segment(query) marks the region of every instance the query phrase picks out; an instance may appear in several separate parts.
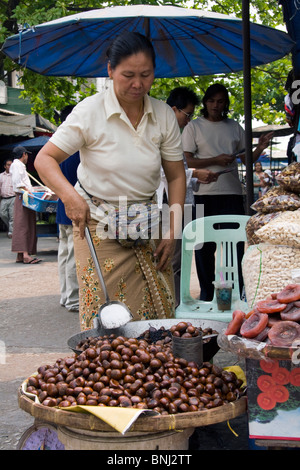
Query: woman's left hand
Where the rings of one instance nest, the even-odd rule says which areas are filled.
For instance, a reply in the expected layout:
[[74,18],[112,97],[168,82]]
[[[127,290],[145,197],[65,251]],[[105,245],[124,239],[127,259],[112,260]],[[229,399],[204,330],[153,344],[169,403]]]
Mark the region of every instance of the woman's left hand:
[[157,264],[156,269],[162,271],[166,270],[169,266],[172,260],[174,254],[175,248],[176,240],[170,239],[162,239],[156,249],[154,255],[154,256],[159,259]]

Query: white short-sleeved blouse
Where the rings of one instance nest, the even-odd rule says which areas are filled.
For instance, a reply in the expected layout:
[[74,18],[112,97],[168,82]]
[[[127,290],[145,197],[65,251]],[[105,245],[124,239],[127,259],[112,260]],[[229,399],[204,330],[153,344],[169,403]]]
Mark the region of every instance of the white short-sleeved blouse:
[[[87,98],[80,102],[51,138],[50,141],[62,150],[70,155],[79,150],[81,163],[78,168],[78,179],[87,192],[95,196],[110,202],[117,202],[120,197],[126,197],[128,201],[143,201],[152,197],[160,183],[160,171],[162,159],[173,161],[182,161],[182,147],[180,130],[173,110],[165,103],[147,95],[144,99],[144,114],[136,131],[118,101],[111,85],[107,90]],[[85,198],[84,194],[77,184],[76,188]]]

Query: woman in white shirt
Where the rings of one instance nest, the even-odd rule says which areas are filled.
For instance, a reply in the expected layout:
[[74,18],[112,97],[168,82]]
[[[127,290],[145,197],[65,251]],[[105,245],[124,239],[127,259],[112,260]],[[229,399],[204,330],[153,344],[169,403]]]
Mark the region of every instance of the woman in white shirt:
[[[208,216],[228,214],[244,214],[244,209],[241,183],[239,179],[238,168],[235,153],[243,151],[245,144],[244,131],[238,122],[228,118],[229,108],[229,95],[227,89],[222,84],[216,83],[207,88],[203,100],[202,116],[190,122],[185,128],[182,135],[183,148],[188,166],[194,168],[206,168],[214,172],[222,171],[225,167],[228,172],[221,174],[217,180],[205,185],[200,185],[199,189],[195,194],[195,204],[204,207],[204,216]],[[206,301],[212,300],[214,293],[213,283],[215,274],[214,260],[215,248],[215,243],[206,243],[203,247],[195,252],[197,272],[200,284],[200,299]],[[264,149],[268,146],[272,133],[261,136],[256,148],[253,152],[253,161],[257,160]],[[240,261],[243,251],[242,246],[238,254]],[[242,287],[242,276],[240,267],[240,287]],[[244,163],[245,155],[241,153],[240,158]]]
[[[75,254],[80,293],[80,321],[82,330],[92,328],[100,305],[105,302],[84,236],[85,225],[89,226],[111,300],[123,300],[131,311],[135,320],[170,317],[174,316],[174,300],[173,277],[170,261],[174,250],[177,233],[181,228],[181,212],[175,221],[171,218],[168,234],[162,240],[147,232],[134,242],[140,231],[134,216],[124,228],[133,230],[129,241],[120,220],[126,218],[127,208],[134,214],[138,204],[142,215],[149,214],[147,207],[155,212],[154,195],[160,181],[160,168],[162,164],[169,183],[169,203],[180,212],[183,208],[185,196],[185,174],[183,162],[180,130],[172,109],[165,103],[152,98],[148,95],[154,79],[155,57],[152,45],[144,36],[136,33],[127,33],[115,39],[108,52],[108,73],[113,83],[106,91],[87,98],[78,104],[37,156],[35,166],[44,182],[51,188],[64,203],[67,215],[73,221]],[[59,169],[59,163],[79,149],[81,163],[78,168],[78,183],[74,188],[65,179]],[[153,219],[151,229],[158,229]]]

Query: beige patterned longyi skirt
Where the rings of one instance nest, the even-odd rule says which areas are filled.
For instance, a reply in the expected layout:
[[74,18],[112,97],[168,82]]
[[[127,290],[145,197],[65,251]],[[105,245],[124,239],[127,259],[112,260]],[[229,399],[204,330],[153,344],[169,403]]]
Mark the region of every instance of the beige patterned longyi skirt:
[[[128,307],[133,315],[133,320],[137,321],[154,319],[173,318],[175,313],[174,277],[171,266],[163,272],[156,270],[154,257],[155,241],[151,239],[147,244],[134,248],[123,247],[117,240],[107,238],[103,240],[98,237],[96,233],[97,222],[92,221],[89,226],[94,245],[110,299],[124,302]],[[79,286],[79,313],[81,330],[94,328],[93,320],[98,316],[99,307],[105,302],[105,296],[92,259],[88,245],[85,239],[80,239],[78,227],[73,227],[74,235],[74,245],[77,274]]]

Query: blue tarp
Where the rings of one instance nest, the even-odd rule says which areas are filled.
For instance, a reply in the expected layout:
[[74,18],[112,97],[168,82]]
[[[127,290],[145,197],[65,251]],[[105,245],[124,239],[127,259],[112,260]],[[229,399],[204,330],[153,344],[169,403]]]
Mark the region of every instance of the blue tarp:
[[50,137],[44,136],[34,138],[25,140],[22,141],[4,145],[4,146],[0,147],[0,150],[11,150],[15,147],[19,145],[31,150],[35,149],[39,149],[45,145],[48,141]]

